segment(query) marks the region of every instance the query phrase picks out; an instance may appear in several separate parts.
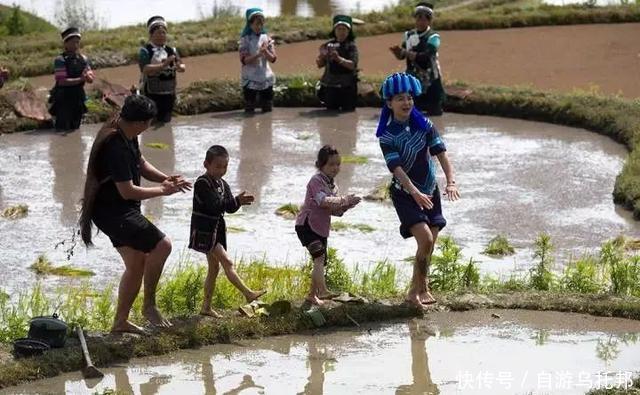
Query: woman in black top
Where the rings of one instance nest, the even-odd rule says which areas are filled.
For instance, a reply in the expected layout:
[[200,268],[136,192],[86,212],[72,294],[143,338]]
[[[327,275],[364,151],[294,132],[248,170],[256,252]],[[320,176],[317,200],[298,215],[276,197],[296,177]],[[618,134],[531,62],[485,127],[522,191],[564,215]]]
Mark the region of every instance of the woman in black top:
[[327,109],[349,111],[355,110],[357,97],[357,76],[358,52],[355,42],[355,38],[352,28],[352,18],[344,15],[338,15],[333,18],[333,29],[331,33],[332,40],[321,45],[316,63],[319,68],[326,68],[320,81],[321,87],[320,98],[325,104]]
[[[97,135],[90,154],[80,223],[82,238],[86,245],[91,245],[91,230],[92,222],[107,235],[124,260],[125,270],[120,282],[117,308],[112,332],[141,332],[142,328],[128,321],[129,312],[144,279],[144,295],[143,314],[154,326],[167,327],[171,325],[158,311],[155,299],[156,290],[164,264],[171,251],[171,242],[160,230],[141,214],[139,201],[156,197],[169,195],[190,189],[192,185],[179,176],[167,176],[145,160],[140,151],[137,136],[149,128],[151,121],[156,116],[156,107],[152,100],[143,96],[135,95],[126,99],[119,117],[107,122]],[[140,187],[141,177],[161,185],[155,187]]]

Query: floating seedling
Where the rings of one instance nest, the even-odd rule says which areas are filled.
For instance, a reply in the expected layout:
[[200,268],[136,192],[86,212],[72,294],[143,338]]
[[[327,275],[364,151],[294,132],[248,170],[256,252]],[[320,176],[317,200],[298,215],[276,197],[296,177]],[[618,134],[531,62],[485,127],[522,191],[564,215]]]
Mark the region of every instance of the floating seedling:
[[15,206],[9,207],[3,210],[2,213],[2,217],[9,219],[18,219],[26,217],[28,213],[28,206],[24,204],[20,204]]
[[145,146],[149,148],[162,150],[166,150],[169,149],[170,146],[168,144],[157,142],[152,142],[148,143],[145,143]]
[[390,186],[390,181],[384,181],[374,188],[368,195],[364,196],[364,200],[371,201],[376,201],[380,202],[385,201],[390,201],[390,194],[389,190]]
[[331,230],[338,232],[353,229],[357,230],[363,233],[370,233],[376,229],[366,224],[355,224],[347,223],[339,221],[336,221],[331,224]]
[[56,267],[43,255],[40,255],[36,260],[30,267],[36,274],[41,275],[53,275],[73,277],[79,277],[92,276],[96,274],[92,271],[84,269],[75,268],[69,265],[67,265]]
[[368,158],[364,156],[349,155],[345,155],[341,157],[343,165],[344,164],[365,164],[368,162]]
[[298,214],[300,211],[300,209],[298,205],[290,203],[284,205],[279,207],[275,212],[275,214],[284,218],[289,219],[295,219]]

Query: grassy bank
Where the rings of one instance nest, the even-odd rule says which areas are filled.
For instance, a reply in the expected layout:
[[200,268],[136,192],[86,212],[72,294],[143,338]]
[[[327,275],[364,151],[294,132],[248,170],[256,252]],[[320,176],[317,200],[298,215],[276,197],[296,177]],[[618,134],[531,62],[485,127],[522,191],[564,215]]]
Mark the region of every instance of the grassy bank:
[[[461,255],[459,246],[450,238],[441,238],[432,265],[432,286],[442,307],[457,311],[486,308],[551,310],[640,319],[640,258],[627,249],[628,243],[621,238],[605,243],[597,256],[583,258],[571,263],[562,271],[555,270],[553,263],[553,244],[543,234],[535,242],[534,267],[530,272],[505,278],[481,277],[473,259],[468,260]],[[92,357],[98,367],[137,357],[162,354],[180,349],[218,343],[228,343],[241,338],[285,334],[308,330],[317,326],[299,305],[282,315],[252,318],[242,317],[230,310],[244,303],[239,294],[226,279],[220,278],[214,296],[214,305],[223,312],[224,319],[214,320],[197,316],[202,299],[202,284],[206,273],[203,265],[197,265],[183,257],[180,264],[171,272],[164,275],[158,291],[158,305],[165,313],[173,318],[175,328],[142,337],[134,336],[92,335],[89,340]],[[421,313],[398,303],[406,289],[407,280],[399,277],[395,266],[386,262],[381,262],[368,269],[356,268],[350,272],[335,251],[331,249],[327,271],[327,281],[330,289],[346,291],[365,296],[375,302],[359,304],[341,304],[333,302],[320,310],[326,321],[325,327],[350,326],[360,323],[415,316]],[[100,290],[91,289],[88,284],[82,287],[67,287],[55,296],[47,295],[40,286],[21,294],[13,302],[7,294],[0,297],[0,354],[9,350],[8,341],[26,334],[29,317],[48,313],[57,305],[61,318],[68,323],[103,332],[109,329],[114,313],[115,289],[113,285]],[[238,270],[250,287],[269,289],[264,301],[270,303],[279,300],[302,300],[309,285],[310,264],[306,263],[299,266],[273,267],[262,261],[238,264]],[[22,360],[6,359],[0,369],[0,388],[81,368],[78,342],[71,338],[69,348],[48,352],[45,356]],[[132,320],[140,323],[144,321],[140,315],[141,299],[134,304]]]
[[[435,27],[440,30],[481,29],[574,24],[640,22],[640,5],[593,7],[582,5],[550,6],[527,0],[506,1],[502,0],[484,0],[456,7],[456,1],[444,0],[435,4],[444,10],[438,15]],[[241,17],[226,16],[221,18],[171,24],[172,45],[177,46],[183,56],[192,56],[237,50],[239,33],[244,23]],[[13,77],[49,74],[53,72],[53,59],[61,51],[58,35],[50,32],[5,39],[0,38],[0,63],[10,69]],[[144,26],[138,25],[105,30],[86,32],[83,36],[84,52],[90,57],[94,68],[111,67],[135,63],[140,45],[148,39]],[[300,42],[315,39],[327,39],[331,25],[330,17],[311,17],[282,16],[268,19],[267,24],[270,32],[278,43]],[[413,27],[414,23],[411,13],[414,1],[403,1],[398,5],[384,11],[356,15],[366,23],[356,27],[357,36],[365,36],[401,32]]]

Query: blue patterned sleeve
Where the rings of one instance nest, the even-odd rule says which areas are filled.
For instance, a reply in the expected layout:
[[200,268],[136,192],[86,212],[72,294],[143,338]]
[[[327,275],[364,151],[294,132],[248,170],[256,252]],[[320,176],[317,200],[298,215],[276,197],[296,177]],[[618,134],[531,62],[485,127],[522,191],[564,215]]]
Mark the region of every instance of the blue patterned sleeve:
[[430,120],[428,120],[428,127],[429,129],[427,133],[427,143],[429,147],[429,151],[432,156],[436,156],[441,153],[446,151],[446,148],[444,142],[440,136],[436,128]]
[[385,161],[390,172],[393,172],[397,167],[402,166],[402,163],[399,152],[397,150],[390,135],[384,133],[379,140],[381,149],[384,156]]

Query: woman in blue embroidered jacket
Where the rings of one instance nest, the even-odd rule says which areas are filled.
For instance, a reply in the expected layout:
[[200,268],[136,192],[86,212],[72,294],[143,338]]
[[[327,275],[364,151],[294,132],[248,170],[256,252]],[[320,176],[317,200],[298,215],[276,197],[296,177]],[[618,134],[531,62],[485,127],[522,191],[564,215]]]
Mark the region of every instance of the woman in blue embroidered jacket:
[[414,106],[414,97],[421,93],[421,83],[414,77],[404,73],[396,73],[386,78],[380,91],[385,102],[378,125],[377,134],[386,164],[393,175],[390,191],[391,198],[401,223],[400,232],[403,238],[415,237],[417,244],[417,249],[411,286],[406,297],[406,301],[420,307],[426,304],[436,303],[428,288],[428,277],[431,258],[438,233],[445,227],[446,221],[442,214],[439,189],[435,178],[436,166],[432,157],[436,156],[445,174],[447,183],[444,194],[451,200],[457,200],[459,195],[454,178],[454,170],[447,155],[445,145],[431,121],[423,116]]
[[431,3],[419,2],[414,10],[415,24],[416,28],[405,32],[401,46],[396,45],[389,48],[398,60],[406,59],[406,72],[416,77],[422,83],[423,93],[416,97],[416,107],[425,112],[430,116],[441,115],[445,97],[438,55],[440,44],[440,35],[431,27],[434,14],[434,7]]

